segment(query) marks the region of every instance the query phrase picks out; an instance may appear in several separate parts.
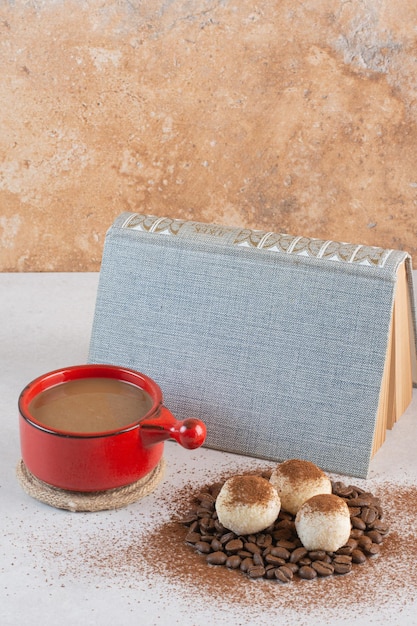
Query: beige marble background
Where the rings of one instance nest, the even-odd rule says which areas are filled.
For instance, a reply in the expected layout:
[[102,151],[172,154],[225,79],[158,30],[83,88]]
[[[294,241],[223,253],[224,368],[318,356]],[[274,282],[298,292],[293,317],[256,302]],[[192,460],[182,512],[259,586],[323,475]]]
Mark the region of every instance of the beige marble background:
[[417,4],[412,0],[303,0],[30,0],[0,1],[0,271],[98,271],[106,231],[117,215],[127,210],[383,246],[410,250],[417,265]]

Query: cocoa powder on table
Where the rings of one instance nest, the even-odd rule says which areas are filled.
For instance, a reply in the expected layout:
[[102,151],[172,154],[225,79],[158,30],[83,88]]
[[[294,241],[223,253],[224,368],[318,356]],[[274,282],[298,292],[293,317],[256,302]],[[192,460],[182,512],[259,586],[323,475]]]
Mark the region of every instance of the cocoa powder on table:
[[[373,623],[373,617],[376,607],[392,618],[402,605],[415,600],[417,589],[417,529],[414,522],[417,512],[417,486],[398,485],[385,482],[377,487],[375,494],[384,506],[384,521],[389,527],[379,553],[358,566],[348,574],[340,576],[320,577],[310,581],[294,577],[291,584],[284,585],[264,579],[252,580],[241,572],[214,565],[207,565],[205,554],[200,554],[184,542],[188,530],[176,521],[167,522],[152,533],[142,557],[149,563],[157,563],[163,576],[182,588],[186,586],[191,594],[193,589],[197,596],[204,596],[213,602],[261,611],[281,611],[283,620],[287,613],[296,612],[298,624],[308,624],[308,616],[314,616],[325,624],[359,611],[361,615],[369,615],[369,623]],[[190,506],[190,493],[194,497],[196,492],[195,485],[187,485],[175,494],[175,501],[183,517]],[[307,619],[303,623],[301,615]]]
[[[370,624],[380,624],[382,620],[400,624],[397,614],[415,600],[417,592],[417,488],[416,484],[372,483],[373,495],[379,498],[384,514],[382,518],[389,528],[381,545],[380,552],[344,575],[319,576],[311,581],[294,576],[290,584],[282,584],[279,580],[253,579],[240,571],[206,563],[206,555],[200,554],[184,541],[188,530],[180,521],[195,503],[195,496],[204,491],[207,486],[194,478],[177,489],[160,487],[155,495],[164,514],[154,513],[151,528],[144,527],[140,515],[141,507],[146,506],[145,501],[130,508],[128,522],[117,513],[106,515],[107,523],[101,529],[98,516],[98,526],[90,525],[88,534],[75,545],[69,532],[65,532],[66,519],[70,530],[72,517],[60,517],[59,537],[52,535],[42,543],[43,553],[60,578],[68,585],[73,578],[79,584],[85,581],[89,585],[93,579],[98,588],[116,585],[129,601],[130,610],[134,611],[134,589],[149,586],[150,592],[160,588],[164,596],[168,593],[188,598],[190,609],[196,615],[211,605],[230,613],[239,624],[250,624],[250,615],[256,612],[258,624],[270,623],[271,615],[279,615],[281,624],[308,625],[313,618],[321,624],[332,624],[349,616],[360,615],[367,618]],[[217,475],[214,469],[208,478],[210,484],[223,482],[229,475]]]

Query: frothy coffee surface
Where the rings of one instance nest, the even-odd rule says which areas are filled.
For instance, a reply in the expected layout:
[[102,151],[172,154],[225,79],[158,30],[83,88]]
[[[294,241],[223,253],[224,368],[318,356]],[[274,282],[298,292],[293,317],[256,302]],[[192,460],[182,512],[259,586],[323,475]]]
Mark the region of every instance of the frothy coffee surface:
[[47,427],[63,431],[76,433],[93,433],[120,429],[143,418],[153,405],[152,399],[148,393],[133,384],[115,379],[98,377],[69,381],[50,388],[37,395],[31,402],[29,406],[29,412],[38,421]]

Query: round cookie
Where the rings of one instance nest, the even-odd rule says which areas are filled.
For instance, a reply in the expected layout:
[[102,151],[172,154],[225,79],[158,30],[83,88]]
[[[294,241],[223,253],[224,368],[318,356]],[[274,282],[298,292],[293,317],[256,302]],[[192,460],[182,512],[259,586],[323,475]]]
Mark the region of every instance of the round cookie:
[[291,459],[277,465],[271,474],[270,481],[277,491],[281,501],[282,509],[295,515],[304,502],[315,495],[322,494],[330,494],[332,490],[331,480],[323,471],[312,462],[298,459]]
[[351,526],[349,509],[345,501],[341,498],[333,494],[321,494],[312,497],[304,503],[297,513],[295,520],[295,526],[299,537],[304,547],[308,550],[322,550],[333,552],[345,545],[349,538],[351,530]]
[[281,506],[280,499],[273,485],[266,479],[260,476],[250,475],[239,475],[229,478],[223,485],[216,499],[216,509],[219,521],[224,527],[238,535],[244,535],[259,532],[271,525],[277,519]]

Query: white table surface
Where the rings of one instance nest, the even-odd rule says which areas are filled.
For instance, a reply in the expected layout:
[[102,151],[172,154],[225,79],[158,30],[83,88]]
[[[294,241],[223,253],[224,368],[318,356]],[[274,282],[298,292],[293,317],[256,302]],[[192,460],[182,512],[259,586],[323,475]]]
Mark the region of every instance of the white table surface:
[[[168,505],[171,494],[179,490],[192,477],[196,484],[204,484],[207,473],[213,470],[257,466],[258,461],[203,448],[196,451],[186,451],[173,443],[165,443],[166,474],[164,480],[149,497],[117,511],[94,513],[72,513],[52,508],[28,496],[17,483],[15,471],[20,456],[17,411],[17,398],[23,387],[36,376],[59,367],[86,362],[98,280],[96,273],[23,274],[0,274],[1,443],[0,464],[0,626],[28,624],[95,625],[204,625],[208,623],[229,625],[252,624],[373,624],[417,624],[417,566],[408,573],[415,585],[407,581],[403,591],[398,592],[398,583],[381,604],[375,596],[375,606],[363,612],[356,604],[348,617],[333,611],[327,623],[322,614],[294,612],[281,606],[278,611],[257,601],[251,609],[221,602],[214,611],[213,601],[198,591],[186,588],[160,573],[158,564],[144,573],[139,566],[129,580],[120,576],[84,568],[81,552],[88,550],[88,545],[99,542],[114,536],[116,551],[118,533],[137,533],[139,543],[144,529],[152,529],[173,514]],[[350,480],[355,484],[373,486],[382,481],[408,486],[417,484],[417,389],[411,405],[388,436],[386,442],[373,459],[368,482]],[[276,583],[274,593],[282,594],[282,586]],[[415,530],[417,515],[409,520]],[[245,580],[245,586],[259,583]],[[416,551],[415,543],[410,549]]]

